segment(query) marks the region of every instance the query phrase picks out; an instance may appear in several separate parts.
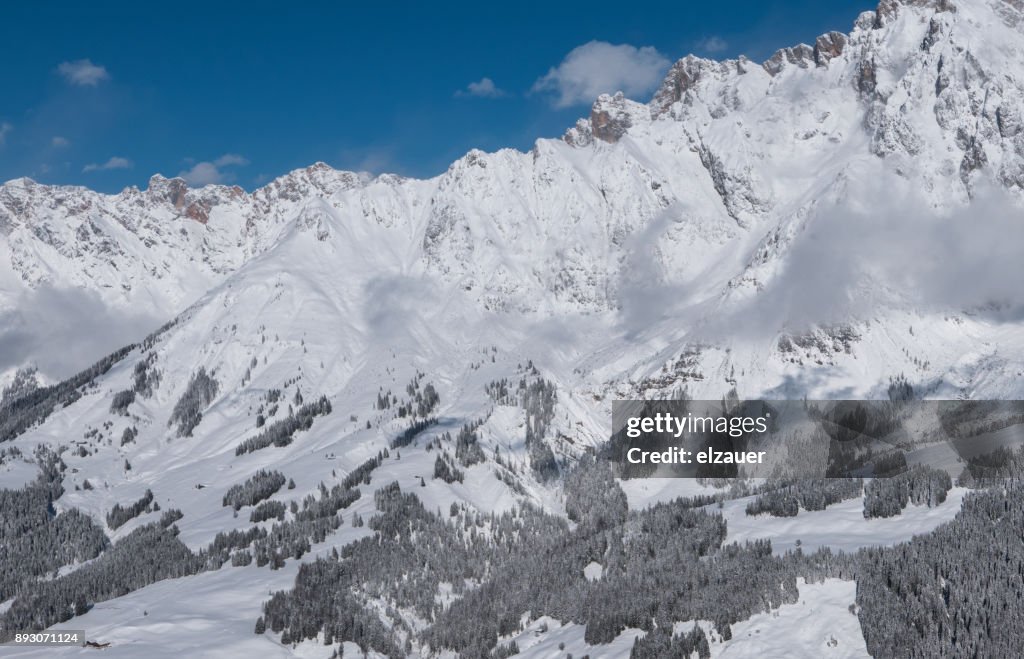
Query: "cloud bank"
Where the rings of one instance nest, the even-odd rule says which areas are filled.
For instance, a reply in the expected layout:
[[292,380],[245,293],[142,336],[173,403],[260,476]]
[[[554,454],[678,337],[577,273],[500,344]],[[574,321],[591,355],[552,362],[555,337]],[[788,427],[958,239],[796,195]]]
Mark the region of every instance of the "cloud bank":
[[456,91],[456,97],[462,97],[499,98],[507,95],[506,92],[498,87],[490,77],[483,77],[480,81],[469,83],[465,89]]
[[122,157],[116,156],[111,158],[102,164],[94,163],[88,164],[81,170],[85,173],[96,171],[104,171],[122,169],[129,169],[134,166],[132,160]]
[[83,369],[114,350],[143,338],[166,320],[109,308],[96,293],[84,290],[42,288],[25,293],[15,300],[12,310],[0,311],[0,371],[35,364],[42,374],[52,379],[62,379]]
[[1024,318],[1024,211],[1003,189],[981,188],[971,203],[950,211],[936,211],[916,192],[890,192],[888,196],[856,197],[871,200],[870,208],[852,208],[845,204],[819,208],[795,238],[783,258],[783,268],[750,300],[743,304],[725,324],[774,331],[789,329],[799,331],[813,326],[867,319],[880,308],[899,308],[928,313],[974,313],[999,322]]
[[109,74],[103,66],[93,64],[89,59],[82,59],[80,60],[63,62],[59,65],[57,70],[65,79],[68,83],[78,86],[96,86],[100,83],[110,78]]
[[711,54],[718,54],[728,49],[728,42],[720,36],[712,35],[699,40],[696,44],[698,50]]
[[236,166],[245,166],[249,164],[248,160],[239,154],[225,154],[212,161],[204,161],[195,163],[190,169],[179,172],[178,176],[182,178],[190,185],[194,187],[201,187],[206,185],[230,182],[233,178],[232,173],[223,171],[226,168]]
[[652,47],[637,48],[627,44],[615,45],[600,41],[591,41],[572,50],[557,67],[551,68],[547,74],[536,81],[530,91],[537,93],[554,93],[554,107],[563,108],[579,104],[591,104],[600,94],[621,91],[628,96],[637,97],[649,92],[658,86],[670,64],[668,59]]

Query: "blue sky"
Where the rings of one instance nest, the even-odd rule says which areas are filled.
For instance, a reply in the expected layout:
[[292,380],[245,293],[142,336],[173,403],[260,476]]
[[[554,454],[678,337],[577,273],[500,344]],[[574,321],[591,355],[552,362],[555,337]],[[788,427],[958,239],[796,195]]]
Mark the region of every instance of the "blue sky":
[[79,184],[106,191],[145,184],[151,174],[185,175],[195,184],[211,182],[237,183],[249,190],[287,171],[321,160],[339,168],[420,176],[436,175],[469,149],[528,148],[536,138],[557,136],[587,112],[596,92],[622,89],[642,101],[671,62],[691,52],[719,58],[742,54],[761,61],[781,46],[810,41],[827,30],[848,31],[859,11],[873,8],[871,1],[819,0],[704,2],[548,2],[500,3],[191,3],[13,3],[4,8],[0,29],[0,52],[7,64],[0,72],[0,181],[27,175],[41,182]]

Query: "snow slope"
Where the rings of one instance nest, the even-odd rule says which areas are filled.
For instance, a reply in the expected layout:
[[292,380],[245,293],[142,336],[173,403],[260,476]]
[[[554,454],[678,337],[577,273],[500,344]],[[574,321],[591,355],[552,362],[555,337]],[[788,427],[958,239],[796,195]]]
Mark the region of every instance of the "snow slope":
[[[712,624],[706,621],[696,622],[709,633],[711,658],[732,659],[738,657],[791,657],[803,659],[840,658],[848,659],[869,657],[856,615],[848,609],[855,599],[855,582],[828,579],[821,583],[806,583],[802,579],[797,581],[800,597],[797,603],[783,605],[771,613],[756,615],[732,627],[732,638],[726,641],[714,635]],[[532,622],[514,639],[520,649],[518,656],[531,659],[562,659],[568,654],[603,659],[629,656],[634,639],[645,634],[640,630],[626,630],[609,644],[596,646],[587,644],[584,639],[584,626],[559,621],[544,617]],[[676,633],[690,631],[694,622],[677,622],[674,627]]]

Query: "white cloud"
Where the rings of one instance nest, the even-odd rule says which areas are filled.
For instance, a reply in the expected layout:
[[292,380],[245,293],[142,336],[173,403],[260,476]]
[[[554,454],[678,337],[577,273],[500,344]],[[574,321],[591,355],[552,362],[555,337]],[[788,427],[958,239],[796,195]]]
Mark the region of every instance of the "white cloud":
[[190,169],[179,172],[178,176],[186,181],[190,185],[197,187],[213,184],[221,183],[223,180],[223,175],[220,171],[217,166],[210,162],[198,162]]
[[8,122],[0,122],[0,146],[3,146],[6,141],[7,135],[13,130],[13,126]]
[[59,289],[44,286],[29,290],[12,300],[11,309],[0,312],[0,372],[16,367],[35,364],[43,374],[54,379],[64,378],[86,367],[100,357],[145,335],[165,320],[134,311],[130,312],[107,306],[97,293],[84,289]]
[[103,66],[93,64],[89,59],[83,59],[81,60],[62,62],[58,67],[58,71],[69,83],[80,86],[95,86],[100,82],[109,79],[109,74]]
[[111,158],[102,164],[92,163],[85,166],[82,171],[85,172],[101,171],[121,169],[129,169],[133,167],[133,162],[127,158],[115,156]]
[[720,53],[728,49],[729,43],[721,37],[716,35],[713,35],[700,40],[695,44],[698,50],[711,54]]
[[498,98],[506,95],[505,91],[497,87],[493,80],[488,77],[483,77],[480,81],[469,83],[465,89],[458,90],[455,95],[459,97],[465,97],[469,96],[487,98]]
[[244,166],[249,164],[248,160],[239,154],[225,154],[212,161],[204,161],[195,163],[190,169],[179,172],[178,176],[182,178],[190,185],[194,187],[200,187],[211,184],[225,183],[233,178],[230,173],[222,171],[223,168],[234,166]]
[[249,161],[241,155],[235,154],[224,154],[212,162],[218,167],[222,167],[235,165],[242,166],[248,165]]
[[578,104],[591,104],[600,94],[621,91],[628,96],[638,96],[653,90],[661,81],[670,61],[653,47],[637,48],[627,44],[616,45],[599,41],[591,41],[572,50],[557,67],[552,67],[547,74],[536,81],[531,90],[535,92],[553,92],[557,95],[553,105],[562,108]]
[[1024,224],[1019,221],[1021,211],[1015,199],[1004,189],[979,185],[970,204],[947,211],[939,211],[911,184],[884,187],[874,179],[851,183],[849,200],[839,203],[823,202],[792,241],[779,273],[758,283],[763,287],[752,297],[701,330],[708,337],[740,332],[755,336],[776,333],[783,328],[798,331],[813,327],[876,317],[879,308],[911,308],[920,313],[956,313],[966,311],[979,319],[1019,322],[1024,316],[1024,261],[1020,257],[1020,245],[1024,244]]
[[70,141],[62,136],[54,136],[51,140],[51,146],[56,148],[60,148],[65,147],[70,145]]
[[371,178],[385,172],[396,172],[400,168],[395,159],[395,148],[389,144],[375,144],[370,146],[342,149],[339,153],[338,160],[343,168]]

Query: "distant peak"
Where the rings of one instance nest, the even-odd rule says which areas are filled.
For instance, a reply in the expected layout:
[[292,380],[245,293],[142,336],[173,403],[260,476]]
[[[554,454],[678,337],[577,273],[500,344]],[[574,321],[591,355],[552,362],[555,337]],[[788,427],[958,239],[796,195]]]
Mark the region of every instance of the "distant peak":
[[593,143],[594,139],[614,144],[622,138],[635,123],[649,119],[650,111],[647,106],[628,99],[620,91],[613,95],[601,94],[593,104],[588,119],[581,119],[563,135],[562,140],[573,146],[585,146]]
[[626,133],[633,123],[628,107],[631,102],[625,98],[621,91],[612,96],[603,93],[592,106],[590,118],[591,128],[594,137],[610,143],[615,143]]
[[184,179],[177,177],[169,179],[159,174],[155,174],[150,178],[146,193],[151,197],[160,201],[171,204],[176,210],[180,210],[184,207],[188,190],[188,184]]
[[705,75],[734,72],[741,74],[744,70],[745,57],[742,61],[732,60],[723,62],[699,57],[691,54],[677,61],[670,69],[650,103],[653,115],[659,115],[668,111],[675,102],[680,101]]
[[182,184],[187,186],[187,182],[183,178],[179,177],[168,178],[159,173],[150,176],[147,190],[152,191],[155,189],[162,189],[168,186],[168,185],[175,186]]
[[[877,29],[882,27],[890,22],[898,15],[901,6],[927,9],[931,9],[937,12],[953,12],[957,11],[956,3],[951,0],[880,0],[874,15],[874,22],[873,27]],[[999,0],[1010,4],[1014,4],[1013,0]],[[985,4],[984,0],[978,4]]]
[[20,177],[8,181],[3,185],[7,187],[18,188],[30,188],[36,186],[37,182],[28,177]]

